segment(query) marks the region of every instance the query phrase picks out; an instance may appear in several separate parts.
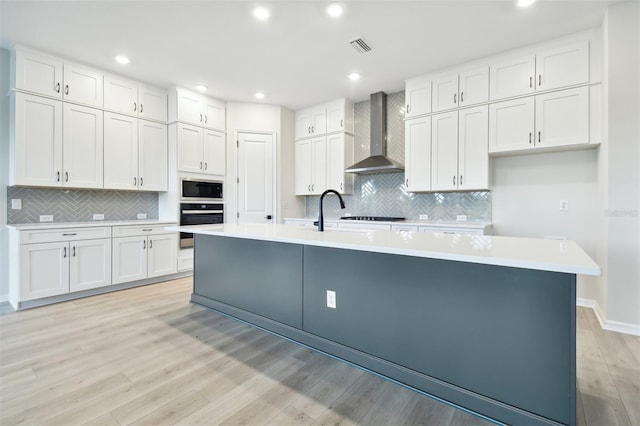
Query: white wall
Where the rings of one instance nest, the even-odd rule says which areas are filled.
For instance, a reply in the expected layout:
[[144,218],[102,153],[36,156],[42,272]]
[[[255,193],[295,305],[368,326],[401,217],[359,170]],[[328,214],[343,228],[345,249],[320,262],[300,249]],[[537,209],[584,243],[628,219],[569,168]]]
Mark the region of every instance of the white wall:
[[281,112],[282,133],[279,156],[279,177],[278,186],[279,190],[278,197],[279,215],[278,219],[281,223],[284,217],[303,217],[305,214],[305,197],[295,197],[295,112],[282,107]]
[[[596,261],[599,236],[597,221],[601,210],[598,205],[597,159],[598,155],[597,149],[522,155],[492,158],[492,218],[494,235],[542,238],[546,236],[563,236],[575,241]],[[597,295],[596,280],[590,277],[578,276],[578,298],[595,299]],[[569,211],[560,211],[559,205],[561,199],[569,201]]]
[[6,228],[7,218],[7,186],[9,174],[9,97],[5,95],[9,92],[10,58],[10,52],[4,49],[0,49],[0,302],[8,300],[9,287],[8,286],[8,262],[9,258],[8,243],[8,233]]
[[609,6],[605,20],[605,72],[608,78],[607,98],[608,112],[606,123],[608,159],[606,164],[608,197],[605,213],[607,241],[606,299],[602,301],[607,321],[635,326],[640,331],[640,134],[640,5],[635,0]]

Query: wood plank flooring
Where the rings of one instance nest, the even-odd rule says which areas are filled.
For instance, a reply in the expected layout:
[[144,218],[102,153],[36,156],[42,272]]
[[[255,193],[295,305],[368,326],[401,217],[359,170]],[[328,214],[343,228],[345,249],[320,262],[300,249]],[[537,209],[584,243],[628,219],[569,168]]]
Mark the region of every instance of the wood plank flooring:
[[[239,425],[323,425],[327,424],[406,425],[488,425],[486,420],[434,400],[346,364],[247,325],[190,303],[191,277],[18,312],[0,305],[0,424],[95,425]],[[577,335],[578,359],[578,419],[580,426],[640,425],[640,338],[602,330],[590,309],[578,308]]]

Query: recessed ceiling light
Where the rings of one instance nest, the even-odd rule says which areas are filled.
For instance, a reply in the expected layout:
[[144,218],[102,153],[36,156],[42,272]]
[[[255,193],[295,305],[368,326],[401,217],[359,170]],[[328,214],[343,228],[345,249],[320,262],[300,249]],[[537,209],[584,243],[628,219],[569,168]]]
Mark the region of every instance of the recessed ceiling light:
[[254,9],[253,13],[256,18],[263,21],[268,19],[270,15],[269,11],[266,9],[262,7],[258,7]]
[[263,99],[265,96],[265,94],[261,92],[257,92],[256,94],[255,92],[255,97],[258,99]]
[[196,89],[201,92],[206,92],[207,90],[207,86],[203,85],[198,85],[197,84]]
[[352,73],[348,75],[348,77],[350,80],[355,81],[360,79],[361,75],[359,73],[355,72]]
[[119,55],[114,58],[117,63],[125,65],[130,63],[129,57],[128,59],[127,57],[120,55]]
[[330,3],[327,9],[327,13],[332,17],[336,18],[342,15],[343,11],[343,6],[337,3]]
[[518,6],[522,8],[527,7],[532,5],[536,0],[518,0],[517,3]]

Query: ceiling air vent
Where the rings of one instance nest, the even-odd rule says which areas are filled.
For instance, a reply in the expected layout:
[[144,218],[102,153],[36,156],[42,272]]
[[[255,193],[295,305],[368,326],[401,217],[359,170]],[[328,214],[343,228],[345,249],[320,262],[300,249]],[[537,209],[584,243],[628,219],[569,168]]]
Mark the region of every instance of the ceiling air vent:
[[361,38],[357,38],[349,42],[350,45],[360,54],[364,54],[370,52],[372,49],[365,40]]

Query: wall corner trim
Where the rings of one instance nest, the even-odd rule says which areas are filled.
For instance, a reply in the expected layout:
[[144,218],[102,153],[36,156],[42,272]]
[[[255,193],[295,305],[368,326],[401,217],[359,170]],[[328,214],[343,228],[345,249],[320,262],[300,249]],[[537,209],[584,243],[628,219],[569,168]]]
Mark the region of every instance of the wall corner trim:
[[576,303],[577,306],[587,307],[592,309],[602,329],[617,332],[638,336],[640,336],[640,324],[635,324],[610,320],[606,320],[602,310],[596,299],[577,298]]

